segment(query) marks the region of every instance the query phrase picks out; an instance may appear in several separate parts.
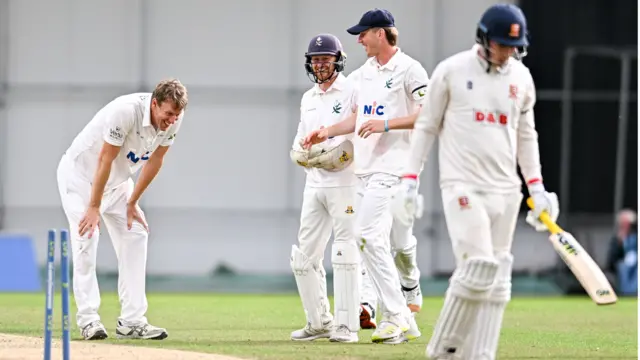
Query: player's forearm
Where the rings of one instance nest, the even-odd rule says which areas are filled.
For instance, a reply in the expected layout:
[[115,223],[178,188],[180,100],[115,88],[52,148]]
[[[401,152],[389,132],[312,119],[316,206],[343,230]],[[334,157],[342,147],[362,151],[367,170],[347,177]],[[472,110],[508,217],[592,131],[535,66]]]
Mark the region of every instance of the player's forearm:
[[327,128],[328,137],[332,137],[344,135],[353,133],[355,130],[356,118],[357,114],[354,113],[346,119]]
[[437,135],[433,132],[425,131],[421,129],[412,133],[410,154],[407,167],[405,171],[405,174],[418,175],[423,165],[427,159],[429,153],[435,141]]
[[101,157],[99,159],[98,166],[94,175],[93,184],[92,182],[91,198],[89,203],[89,207],[93,207],[100,208],[101,202],[107,182],[109,178],[111,169],[112,162],[111,160]]
[[541,166],[539,150],[538,134],[533,124],[533,114],[526,114],[525,117],[528,117],[520,125],[518,132],[518,140],[517,159],[523,176],[526,182],[528,183],[535,180],[541,181],[542,177],[541,172]]
[[419,110],[413,114],[403,117],[395,118],[388,121],[388,126],[389,130],[402,130],[413,129],[417,118],[419,113]]
[[155,158],[151,157],[148,162],[148,163],[143,166],[140,174],[134,188],[132,195],[128,201],[130,204],[134,204],[138,202],[144,192],[159,172],[162,166],[163,162],[163,158]]
[[536,180],[540,181],[542,179],[538,140],[524,140],[520,139],[518,146],[518,163],[524,178],[527,183]]

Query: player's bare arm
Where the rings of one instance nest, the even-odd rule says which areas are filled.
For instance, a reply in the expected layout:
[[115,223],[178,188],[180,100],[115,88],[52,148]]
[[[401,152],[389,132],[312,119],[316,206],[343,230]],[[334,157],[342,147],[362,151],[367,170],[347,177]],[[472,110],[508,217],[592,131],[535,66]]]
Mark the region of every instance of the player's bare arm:
[[312,145],[320,143],[326,141],[328,138],[338,136],[344,135],[355,132],[356,119],[357,113],[353,113],[344,120],[331,126],[327,128],[323,128],[315,130],[305,137],[301,145],[305,149],[309,149]]
[[170,146],[159,146],[152,154],[146,164],[142,168],[139,176],[131,196],[128,201],[127,206],[127,226],[130,230],[134,220],[140,223],[149,232],[147,222],[143,219],[138,210],[138,202],[144,192],[159,172],[163,163],[165,154],[166,154]]
[[362,125],[358,131],[358,135],[364,138],[366,138],[374,133],[379,133],[386,132],[392,130],[409,130],[414,128],[415,121],[416,121],[420,112],[418,109],[414,113],[407,116],[392,119],[388,120],[370,120],[362,124]]
[[82,236],[88,232],[88,237],[91,238],[95,228],[99,223],[101,202],[106,184],[109,178],[113,161],[120,151],[120,147],[104,142],[99,155],[98,165],[94,177],[92,185],[91,196],[88,208],[84,216],[79,223],[79,235]]

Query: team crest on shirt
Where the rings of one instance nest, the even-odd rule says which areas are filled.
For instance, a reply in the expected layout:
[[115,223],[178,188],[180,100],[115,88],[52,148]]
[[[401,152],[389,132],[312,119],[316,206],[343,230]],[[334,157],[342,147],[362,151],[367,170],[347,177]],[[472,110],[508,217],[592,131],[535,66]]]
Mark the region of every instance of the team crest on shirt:
[[462,196],[458,198],[458,202],[461,210],[469,209],[472,206],[470,206],[468,197],[464,196]]
[[342,107],[341,103],[340,102],[336,100],[335,105],[334,103],[332,113],[339,114],[341,113]]
[[352,206],[347,206],[346,211],[345,209],[345,213],[349,214],[353,214],[354,212],[354,211]]
[[390,89],[393,84],[393,78],[388,78],[390,79],[386,80],[385,84],[385,88]]
[[512,84],[510,85],[509,86],[509,97],[512,99],[517,99],[518,92],[518,88],[517,85]]

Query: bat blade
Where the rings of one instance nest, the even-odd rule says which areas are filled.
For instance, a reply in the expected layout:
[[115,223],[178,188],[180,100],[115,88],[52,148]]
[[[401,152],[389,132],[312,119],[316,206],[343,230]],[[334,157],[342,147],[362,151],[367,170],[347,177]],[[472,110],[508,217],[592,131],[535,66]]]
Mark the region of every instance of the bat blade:
[[[560,256],[569,268],[593,301],[599,305],[608,305],[617,303],[617,295],[601,269],[575,238],[572,234],[562,229],[555,222],[554,223],[546,212],[540,215],[540,220],[546,225],[550,232],[549,240],[555,250]],[[533,201],[530,197],[527,201],[529,208],[533,208]]]

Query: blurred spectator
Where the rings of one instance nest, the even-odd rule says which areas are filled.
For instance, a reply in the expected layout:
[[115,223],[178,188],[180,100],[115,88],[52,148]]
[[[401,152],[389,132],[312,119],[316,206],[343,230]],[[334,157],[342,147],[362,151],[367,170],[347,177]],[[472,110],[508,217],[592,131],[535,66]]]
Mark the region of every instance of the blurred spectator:
[[617,286],[617,291],[622,295],[636,295],[638,283],[638,255],[637,232],[637,213],[629,209],[624,209],[618,213],[616,221],[616,233],[611,240],[607,258],[607,269],[616,275]]

